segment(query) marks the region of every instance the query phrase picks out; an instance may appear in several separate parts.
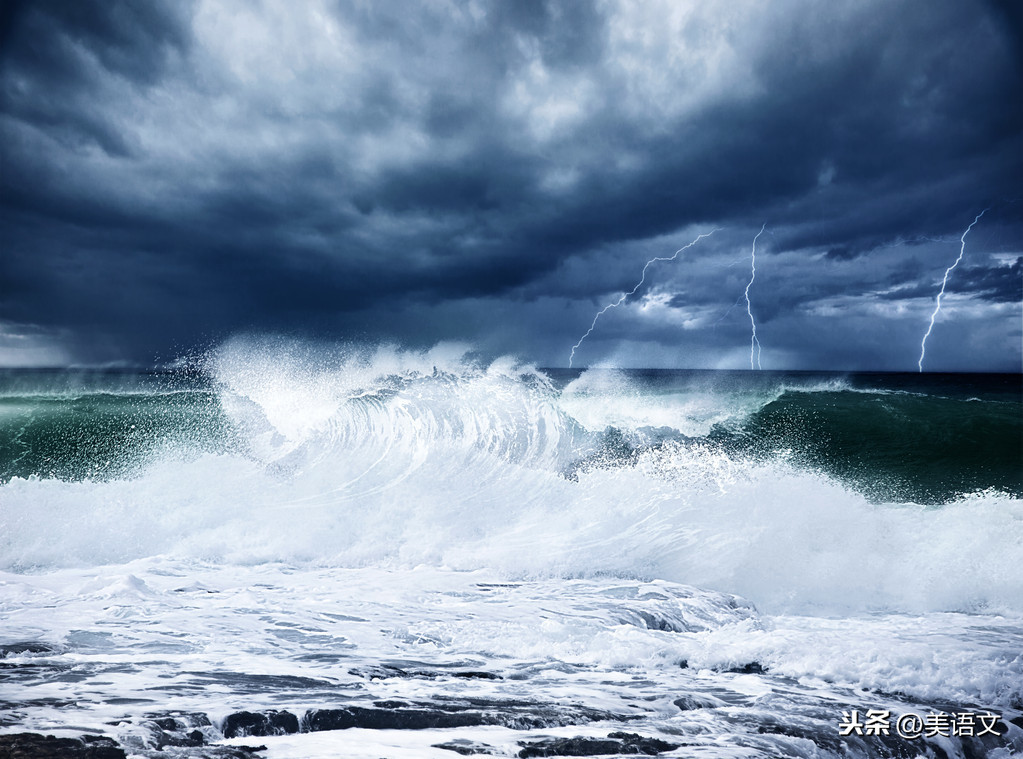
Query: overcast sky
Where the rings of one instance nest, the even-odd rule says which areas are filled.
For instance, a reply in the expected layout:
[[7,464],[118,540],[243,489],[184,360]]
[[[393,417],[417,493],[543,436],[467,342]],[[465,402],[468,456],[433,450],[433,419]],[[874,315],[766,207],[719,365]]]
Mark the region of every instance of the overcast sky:
[[[756,277],[748,291],[764,369],[915,370],[943,275],[960,254],[962,235],[980,212],[989,209],[970,231],[927,344],[926,370],[1020,370],[1023,323],[1023,6],[1013,0],[697,1],[640,2],[225,0],[6,2],[0,26],[0,365],[163,361],[238,334],[284,334],[300,339],[396,343],[414,348],[464,340],[486,355],[510,354],[542,366],[566,366],[578,340],[573,365],[749,368],[752,331],[745,297],[757,232]],[[643,265],[714,231],[672,260]]]

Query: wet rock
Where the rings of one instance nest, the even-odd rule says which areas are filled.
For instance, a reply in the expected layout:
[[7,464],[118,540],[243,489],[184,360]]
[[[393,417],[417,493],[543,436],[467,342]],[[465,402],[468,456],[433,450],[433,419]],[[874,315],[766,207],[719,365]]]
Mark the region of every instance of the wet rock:
[[152,743],[157,750],[161,750],[168,746],[177,747],[194,747],[201,746],[207,743],[206,737],[200,730],[194,730],[187,732],[172,732],[166,731],[152,725],[146,725],[150,730]]
[[641,736],[637,734],[621,732],[609,733],[608,737],[614,739],[622,741],[623,748],[622,753],[633,753],[647,755],[655,755],[662,752],[671,751],[679,747],[680,745],[654,738]]
[[190,752],[185,755],[178,753],[170,754],[167,759],[178,759],[187,756],[188,759],[260,759],[258,753],[268,750],[264,744],[259,746],[211,746],[203,748],[201,752],[197,753]]
[[467,697],[447,702],[437,701],[425,705],[444,710],[456,710],[473,709],[482,711],[488,715],[489,723],[516,729],[534,729],[556,727],[599,721],[609,721],[626,722],[641,718],[640,715],[615,713],[574,704],[543,703],[525,700]]
[[708,699],[701,698],[691,695],[687,695],[674,700],[673,702],[680,710],[685,711],[707,708],[714,708],[719,705]]
[[222,729],[225,738],[230,738],[244,736],[268,736],[290,734],[299,732],[299,721],[295,715],[287,711],[270,710],[263,712],[239,712],[228,715],[223,722]]
[[396,700],[382,700],[378,701],[373,701],[373,706],[386,709],[393,709],[410,708],[414,705],[408,702]]
[[405,679],[435,679],[443,677],[454,677],[468,679],[484,679],[495,680],[504,679],[499,675],[485,671],[469,670],[448,670],[408,669],[391,665],[381,665],[369,667],[351,669],[348,673],[371,680],[376,679],[398,678]]
[[759,734],[782,735],[806,740],[836,756],[843,754],[843,742],[839,737],[836,730],[830,726],[825,730],[814,730],[809,727],[771,721],[767,721],[756,728]]
[[177,748],[169,748],[164,751],[146,751],[141,754],[149,759],[261,759],[260,753],[267,750],[266,745],[254,746],[232,746],[209,745],[196,748],[187,749]]
[[740,674],[765,674],[768,670],[762,666],[759,662],[754,661],[741,666],[735,667],[725,670],[726,672]]
[[126,759],[126,754],[113,739],[97,736],[83,736],[79,738],[60,738],[50,735],[46,736],[33,733],[21,733],[17,734],[0,735],[0,757],[7,759]]
[[267,751],[265,744],[258,746],[205,746],[201,748],[184,751],[177,749],[171,749],[166,752],[160,752],[154,753],[148,752],[144,755],[152,759],[261,759],[259,752]]
[[0,644],[0,658],[28,653],[43,654],[57,652],[56,648],[48,644],[35,641],[20,642],[7,644]]
[[475,726],[491,724],[482,713],[470,711],[455,712],[432,709],[386,708],[372,708],[353,706],[339,709],[313,710],[307,713],[306,722],[310,731],[319,731],[355,728],[374,729],[430,729]]
[[420,670],[411,670],[389,665],[379,665],[366,667],[349,669],[349,674],[364,678],[370,680],[396,678],[406,679],[419,678],[434,679],[437,673]]
[[676,749],[680,745],[632,733],[614,732],[603,738],[580,737],[548,739],[531,742],[519,742],[523,748],[517,755],[522,758],[533,757],[567,756],[584,757],[603,755],[639,755],[654,756],[660,753]]
[[462,755],[490,755],[495,753],[494,748],[487,744],[465,739],[456,739],[442,744],[433,744],[433,747],[452,751]]
[[468,698],[455,701],[410,703],[399,701],[378,701],[372,706],[350,706],[334,709],[310,710],[302,722],[306,730],[317,731],[357,728],[374,729],[426,729],[494,725],[523,730],[549,728],[605,720],[626,721],[639,718],[635,715],[617,714],[575,705],[546,704],[526,701]]
[[208,743],[211,737],[217,738],[216,732],[207,716],[201,713],[159,717],[153,716],[140,724],[150,731],[149,745],[159,750],[169,746],[174,747],[193,747],[202,746]]
[[[132,756],[142,755],[156,758],[191,759],[258,759],[257,752],[266,750],[266,746],[211,746],[179,739],[175,736],[169,741],[155,748],[151,745],[145,745],[136,737],[134,746],[128,741],[127,750],[111,738],[103,736],[83,735],[79,738],[60,738],[32,733],[0,735],[0,759],[126,759],[129,752]],[[145,725],[151,730],[163,731],[153,720]]]
[[519,742],[523,747],[518,754],[519,757],[540,757],[563,756],[587,757],[595,755],[621,754],[621,743],[610,739],[576,737],[570,738],[549,739],[527,743]]

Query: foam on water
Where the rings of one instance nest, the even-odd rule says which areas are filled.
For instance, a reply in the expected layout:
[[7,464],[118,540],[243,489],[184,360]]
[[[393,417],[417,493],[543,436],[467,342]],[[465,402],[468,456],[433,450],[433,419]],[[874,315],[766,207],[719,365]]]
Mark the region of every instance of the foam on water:
[[667,390],[655,393],[637,384],[626,372],[610,369],[586,370],[565,387],[559,400],[560,407],[589,431],[599,432],[609,427],[625,430],[641,430],[645,428],[668,428],[688,437],[703,437],[719,424],[734,424],[778,397],[783,389],[765,393],[732,393],[711,383],[704,386],[687,388],[685,392]]
[[[939,507],[876,502],[779,448],[748,454],[714,441],[714,429],[736,436],[787,392],[843,393],[845,380],[784,378],[750,386],[724,378],[676,383],[610,371],[586,371],[560,388],[549,375],[508,359],[483,364],[458,345],[418,353],[391,348],[326,350],[302,344],[248,340],[231,343],[203,361],[204,388],[171,415],[150,386],[139,399],[131,377],[109,398],[103,384],[66,393],[74,425],[62,428],[60,404],[45,410],[46,424],[13,445],[63,434],[73,445],[54,449],[74,459],[76,434],[103,434],[95,409],[122,435],[103,451],[137,440],[123,428],[145,419],[148,441],[100,479],[66,461],[67,477],[14,476],[0,486],[0,643],[32,642],[5,650],[0,732],[112,733],[134,755],[155,755],[154,715],[208,714],[207,739],[221,740],[224,717],[239,710],[426,707],[490,709],[507,721],[447,730],[347,730],[258,738],[270,759],[346,756],[451,756],[438,742],[478,740],[512,756],[539,731],[513,719],[518,709],[551,721],[544,736],[603,738],[620,729],[687,743],[686,750],[707,757],[891,755],[888,746],[838,742],[837,725],[843,710],[995,709],[1011,720],[1023,703],[1023,500],[993,490],[957,498]],[[1023,731],[1012,725],[997,751],[1023,750]],[[967,755],[955,741],[938,739],[947,756]],[[40,425],[30,398],[17,417]]]
[[875,609],[925,611],[1023,609],[1018,567],[1023,565],[1023,501],[995,492],[976,494],[940,508],[875,503],[833,479],[787,462],[783,451],[767,458],[738,458],[704,442],[669,439],[620,457],[600,448],[603,426],[667,426],[686,437],[723,418],[741,418],[783,389],[736,407],[735,394],[706,392],[692,403],[672,394],[644,398],[622,375],[586,373],[559,394],[544,374],[506,359],[485,366],[468,359],[465,348],[444,345],[422,354],[388,348],[327,353],[311,349],[234,343],[210,358],[235,444],[232,450],[214,454],[164,447],[129,477],[99,482],[15,478],[0,489],[3,506],[0,566],[19,571],[119,563],[161,554],[238,565],[281,560],[295,565],[412,567],[422,564],[468,570],[490,568],[512,577],[592,576],[598,573],[661,578],[744,595],[769,611],[819,612]]
[[[218,721],[234,711],[269,707],[297,712],[345,703],[473,698],[578,704],[640,719],[629,729],[681,731],[701,740],[756,731],[763,720],[814,718],[823,735],[833,734],[842,708],[899,708],[887,694],[1009,709],[1023,697],[1022,619],[945,613],[872,615],[837,619],[803,616],[763,617],[741,599],[667,582],[610,578],[509,581],[490,571],[297,568],[273,564],[245,567],[153,558],[116,566],[58,570],[42,575],[0,574],[0,599],[8,634],[52,643],[53,651],[9,656],[9,685],[30,679],[32,703],[14,705],[12,715],[28,729],[51,730],[70,719],[59,705],[74,701],[74,723],[101,732],[138,711],[205,712]],[[681,694],[728,709],[679,712],[671,702]],[[756,661],[771,674],[771,680],[729,671]],[[468,681],[456,675],[464,670],[488,672],[491,677]],[[336,742],[384,739],[346,734]],[[782,745],[769,744],[763,755],[778,755]],[[117,730],[122,739],[134,729],[126,723]],[[419,676],[395,676],[399,668]],[[821,756],[813,750],[789,755]]]

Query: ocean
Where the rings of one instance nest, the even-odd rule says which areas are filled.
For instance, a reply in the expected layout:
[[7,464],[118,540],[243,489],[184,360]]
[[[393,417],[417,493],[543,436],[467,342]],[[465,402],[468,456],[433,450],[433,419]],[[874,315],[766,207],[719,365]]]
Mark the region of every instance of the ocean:
[[509,756],[836,757],[1007,757],[1023,753],[1023,392],[1020,375],[637,370],[543,370],[509,358],[487,361],[460,345],[426,350],[237,342],[158,371],[8,370],[0,374],[0,739],[26,733],[63,737],[86,750],[78,736],[107,736],[128,756],[288,758]]

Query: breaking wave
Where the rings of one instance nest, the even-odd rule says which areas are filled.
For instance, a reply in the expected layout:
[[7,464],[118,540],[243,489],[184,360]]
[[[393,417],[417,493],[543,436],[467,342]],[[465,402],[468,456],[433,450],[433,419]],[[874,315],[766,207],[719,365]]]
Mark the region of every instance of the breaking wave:
[[[902,448],[922,445],[928,462],[941,444],[919,436],[971,400],[879,391],[850,393],[851,379],[814,376],[764,379],[598,371],[559,375],[507,359],[481,363],[464,347],[443,345],[422,353],[391,348],[327,350],[301,344],[235,341],[205,359],[188,376],[138,377],[42,394],[7,389],[0,400],[5,441],[0,447],[5,484],[0,487],[0,566],[13,571],[120,563],[161,555],[218,563],[335,566],[490,568],[518,577],[618,575],[662,578],[747,596],[766,609],[800,611],[839,609],[973,610],[1023,609],[1023,591],[1015,580],[1023,560],[1023,505],[1010,474],[990,469],[926,488],[927,468],[906,469]],[[976,435],[991,438],[1012,471],[1013,403],[983,395],[986,411],[963,416],[958,426],[980,425]],[[907,419],[879,445],[877,429],[901,414]],[[847,453],[862,437],[861,454]]]

